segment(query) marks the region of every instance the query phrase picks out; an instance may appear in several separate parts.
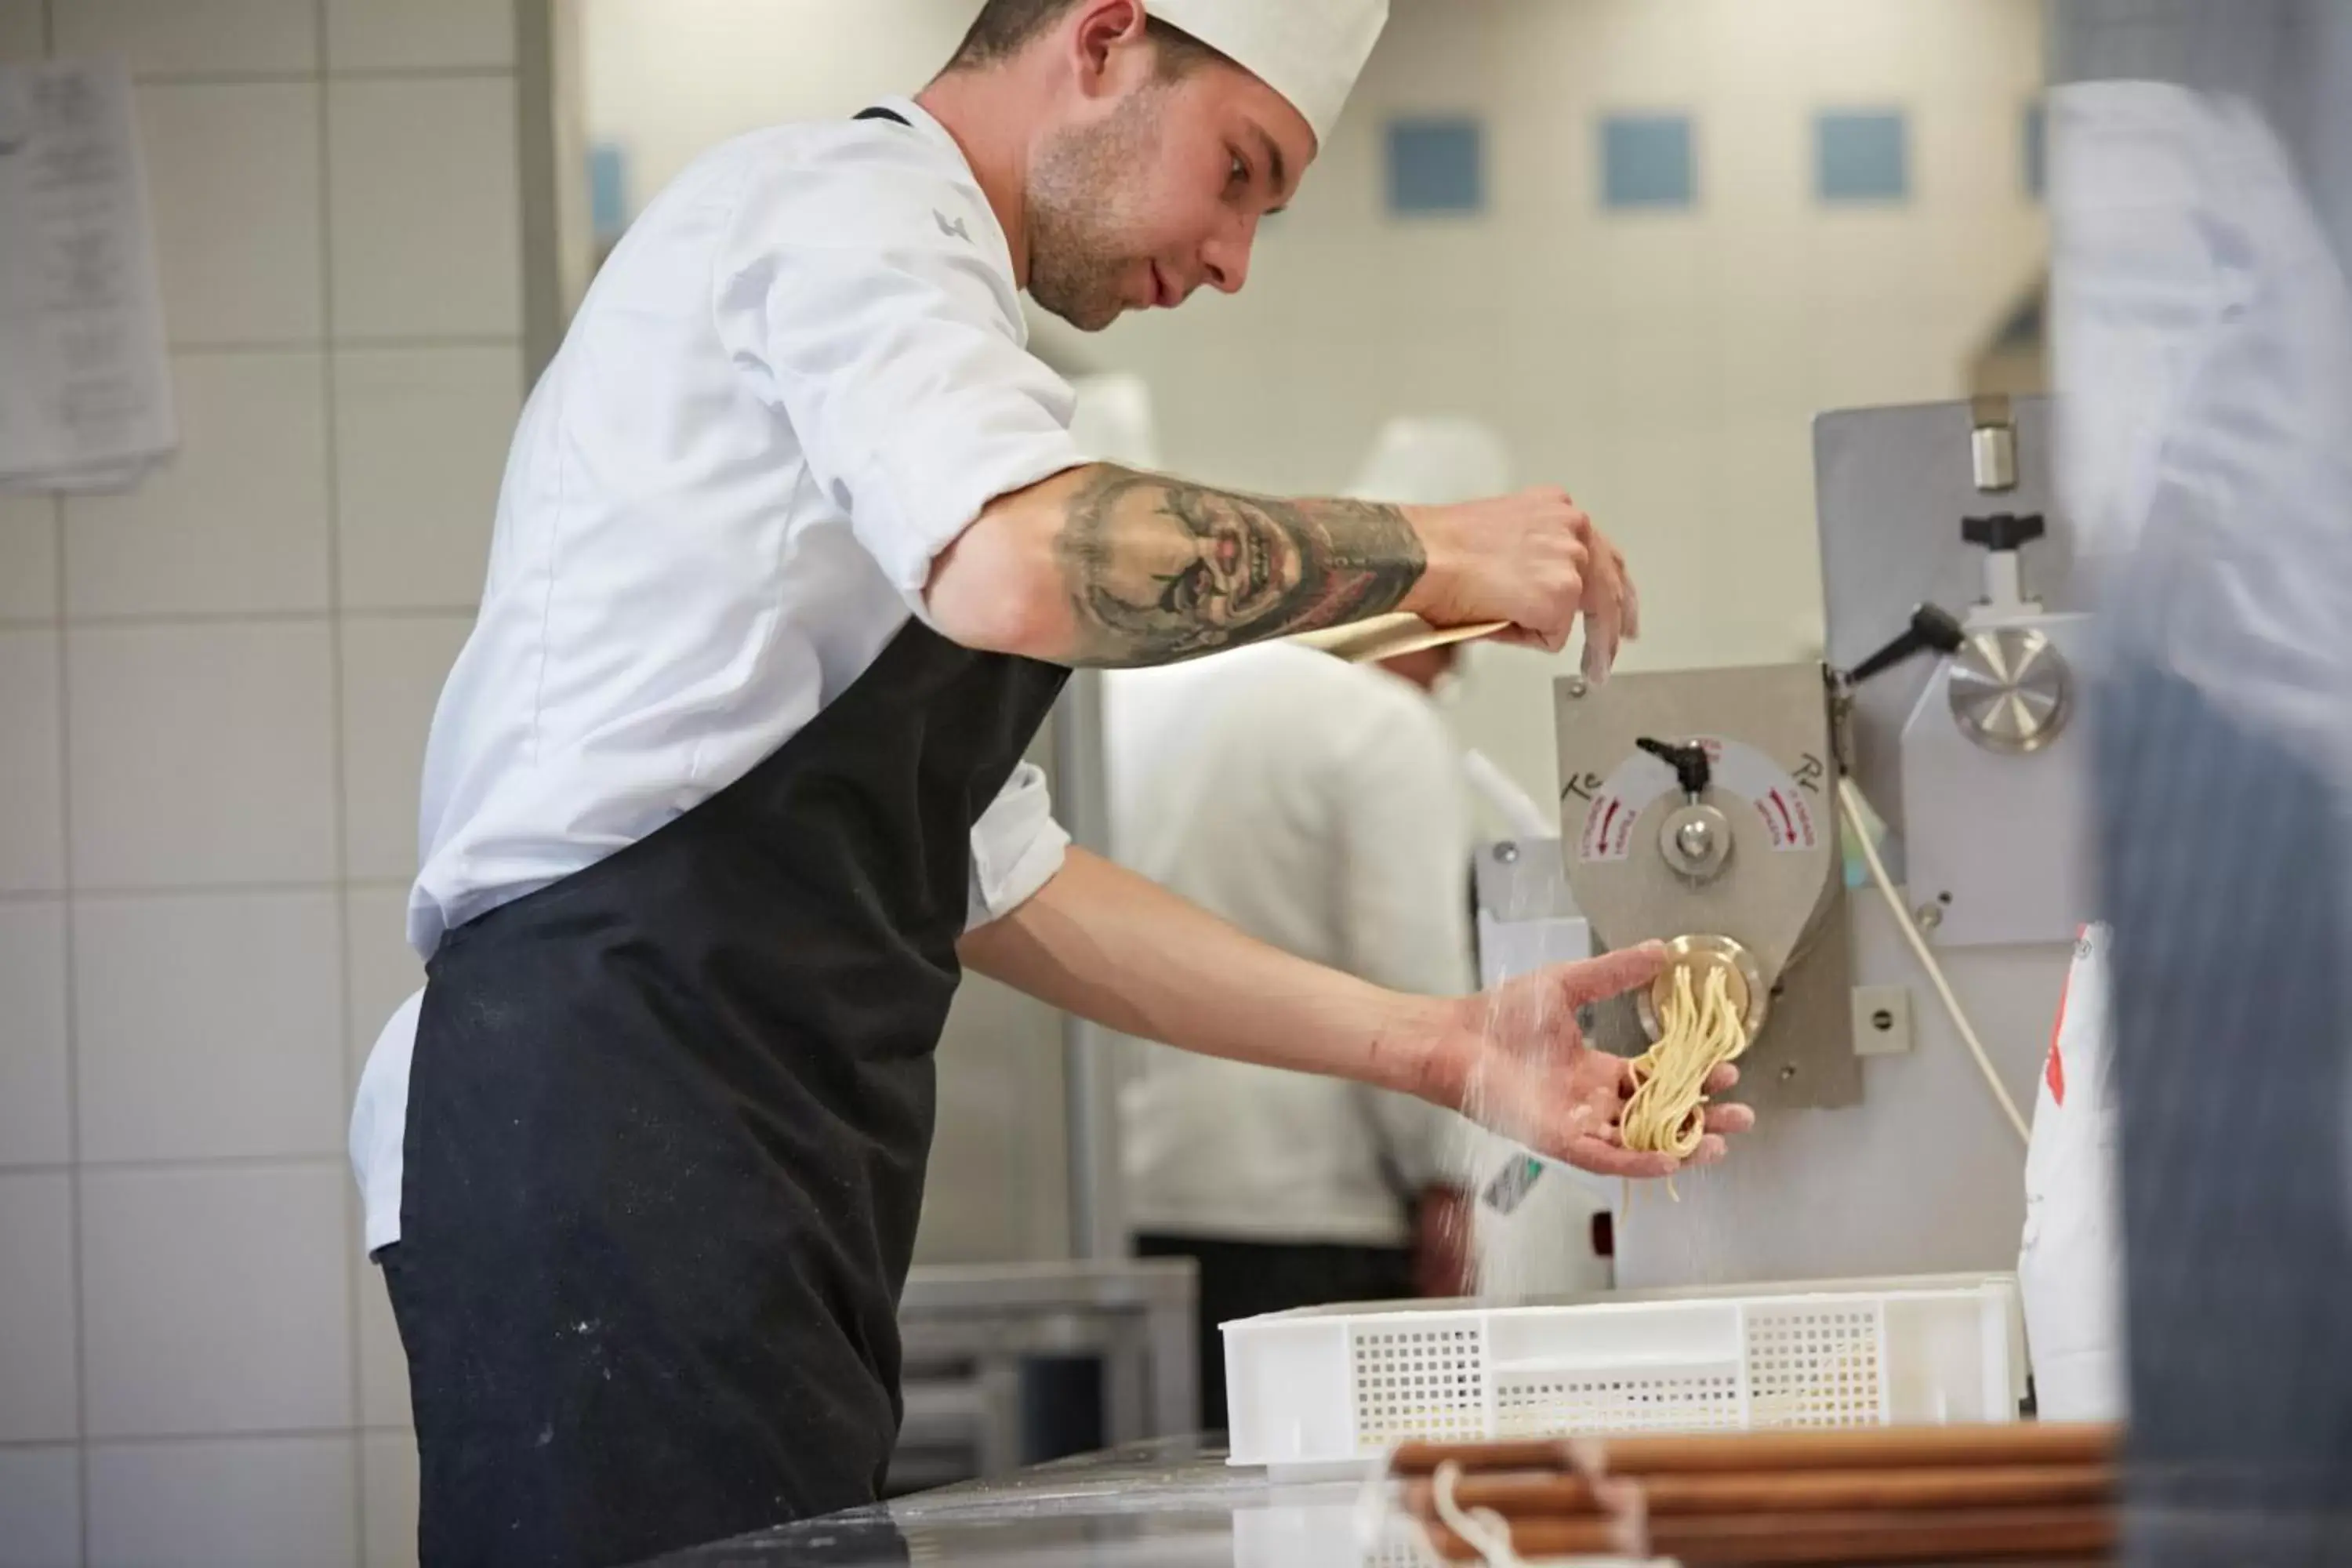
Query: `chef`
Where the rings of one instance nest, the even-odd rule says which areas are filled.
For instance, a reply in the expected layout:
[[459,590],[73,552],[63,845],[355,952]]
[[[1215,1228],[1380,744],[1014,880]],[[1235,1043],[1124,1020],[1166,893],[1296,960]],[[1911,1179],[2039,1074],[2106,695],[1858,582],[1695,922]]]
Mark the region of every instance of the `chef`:
[[428,742],[410,932],[429,982],[379,1040],[363,1080],[352,1138],[368,1218],[411,1368],[427,1565],[618,1563],[874,1499],[898,1426],[896,1300],[909,1263],[934,1114],[932,1054],[963,965],[1131,1035],[1460,1104],[1475,1081],[1552,1153],[1643,1175],[1673,1168],[1613,1143],[1623,1068],[1573,1039],[1574,1004],[1647,981],[1664,959],[1647,949],[1528,979],[1523,1005],[1404,996],[1262,946],[1142,879],[1068,847],[1025,751],[1073,665],[1149,665],[1402,607],[1444,624],[1507,620],[1520,640],[1614,650],[1628,588],[1618,553],[1559,490],[1439,509],[1240,495],[1083,458],[1066,384],[1025,350],[1020,292],[1082,329],[1245,282],[1258,222],[1291,199],[1383,25],[1380,0],[988,0],[956,58],[918,98],[748,136],[710,152],[656,198],[610,258],[520,417],[502,488],[480,619],[446,685]]

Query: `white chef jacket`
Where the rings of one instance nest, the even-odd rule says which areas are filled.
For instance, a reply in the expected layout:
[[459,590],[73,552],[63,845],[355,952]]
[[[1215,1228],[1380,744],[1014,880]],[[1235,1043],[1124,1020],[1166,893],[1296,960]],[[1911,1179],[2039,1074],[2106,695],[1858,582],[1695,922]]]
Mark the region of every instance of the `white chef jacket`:
[[[1457,995],[1473,989],[1469,925],[1470,814],[1459,752],[1436,708],[1421,689],[1388,673],[1285,645],[1267,645],[1170,668],[1115,673],[1106,683],[1106,728],[1116,858],[1266,942],[1395,990]],[[1404,1199],[1447,1173],[1451,1140],[1469,1138],[1466,1123],[1429,1103],[1355,1084],[1127,1042],[1129,1071],[1121,1093],[1130,1223],[1140,1231],[1239,1240],[1395,1246],[1408,1241]]]
[[[773,128],[730,142],[697,161],[653,202],[606,262],[520,420],[501,490],[481,616],[443,691],[426,751],[420,824],[422,869],[409,901],[408,937],[428,958],[446,931],[642,838],[740,778],[845,689],[916,614],[933,560],[992,500],[1083,461],[1068,432],[1074,401],[1066,384],[1029,353],[1008,242],[953,138],[909,100],[886,102],[909,123],[854,121]],[[982,923],[1024,901],[1059,868],[1067,839],[1051,817],[1043,773],[1024,765],[975,826],[969,920]],[[372,1250],[398,1237],[399,1158],[415,1000],[387,1027],[364,1075],[352,1134]]]

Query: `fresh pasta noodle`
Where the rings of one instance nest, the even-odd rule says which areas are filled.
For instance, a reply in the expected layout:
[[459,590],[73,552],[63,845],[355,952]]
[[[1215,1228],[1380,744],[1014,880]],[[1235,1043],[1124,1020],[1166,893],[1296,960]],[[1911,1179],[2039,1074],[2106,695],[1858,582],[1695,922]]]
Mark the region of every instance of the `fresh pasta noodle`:
[[1695,984],[1690,964],[1676,966],[1668,999],[1659,1013],[1660,1035],[1651,1048],[1631,1065],[1636,1088],[1628,1099],[1621,1124],[1623,1146],[1637,1152],[1664,1152],[1684,1160],[1696,1151],[1704,1136],[1706,1081],[1717,1068],[1740,1057],[1749,1042],[1745,1020],[1731,996],[1731,973],[1724,967],[1710,967],[1703,983]]

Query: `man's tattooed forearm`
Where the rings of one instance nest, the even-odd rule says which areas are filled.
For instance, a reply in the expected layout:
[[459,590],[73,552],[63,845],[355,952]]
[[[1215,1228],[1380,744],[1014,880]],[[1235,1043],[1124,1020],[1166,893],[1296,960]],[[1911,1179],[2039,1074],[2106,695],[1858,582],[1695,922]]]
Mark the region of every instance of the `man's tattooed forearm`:
[[1166,663],[1270,637],[1339,625],[1392,609],[1410,592],[1427,564],[1420,539],[1399,508],[1359,501],[1281,500],[1216,490],[1159,476],[1104,465],[1072,500],[1056,551],[1083,638],[1077,662],[1109,666]]

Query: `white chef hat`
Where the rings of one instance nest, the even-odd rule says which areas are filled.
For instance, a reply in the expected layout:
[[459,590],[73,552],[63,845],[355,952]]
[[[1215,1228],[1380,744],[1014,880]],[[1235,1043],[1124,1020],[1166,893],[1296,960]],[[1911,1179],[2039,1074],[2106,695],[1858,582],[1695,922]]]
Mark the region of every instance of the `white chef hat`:
[[1150,14],[1224,54],[1287,100],[1308,122],[1319,144],[1325,142],[1381,33],[1389,15],[1389,0],[1145,0]]

